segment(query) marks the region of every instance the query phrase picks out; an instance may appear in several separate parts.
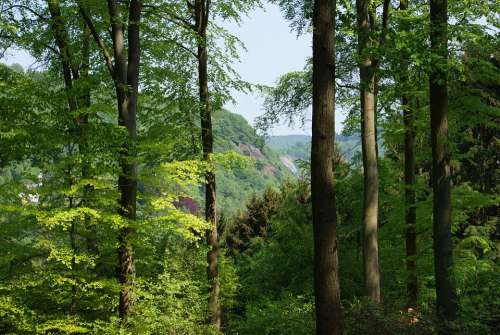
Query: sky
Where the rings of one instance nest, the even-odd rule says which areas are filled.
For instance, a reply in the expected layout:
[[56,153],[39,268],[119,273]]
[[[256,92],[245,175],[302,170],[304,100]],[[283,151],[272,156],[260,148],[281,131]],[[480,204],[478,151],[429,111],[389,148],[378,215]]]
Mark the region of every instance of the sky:
[[[308,34],[299,36],[289,28],[288,22],[284,20],[279,9],[276,5],[266,4],[263,9],[255,9],[244,18],[239,26],[235,24],[226,27],[243,42],[247,50],[241,52],[241,58],[239,63],[235,63],[234,67],[245,81],[255,84],[274,85],[280,76],[291,71],[302,70],[307,60],[312,54],[312,36]],[[258,94],[247,94],[235,92],[234,97],[237,104],[225,106],[229,110],[241,114],[252,124],[257,116],[263,113],[262,106],[263,98]],[[284,125],[280,125],[271,130],[271,135],[298,134],[310,134],[310,126],[306,125],[305,130],[298,125],[294,127],[288,127]]]
[[[312,57],[312,37],[310,33],[299,36],[295,32],[290,30],[288,23],[283,17],[277,5],[266,4],[263,9],[255,9],[245,17],[240,25],[233,25],[227,26],[233,34],[239,37],[245,45],[247,50],[241,52],[241,62],[234,64],[235,69],[239,72],[243,79],[254,84],[274,85],[281,75],[291,71],[302,70],[308,58]],[[253,125],[254,118],[263,113],[262,106],[263,98],[256,94],[233,93],[237,104],[225,106],[229,110],[241,114]],[[281,124],[270,131],[271,135],[304,134],[311,134],[311,126],[309,122],[303,129],[300,124],[290,127]],[[338,134],[341,130],[345,116],[337,109],[336,114],[336,129]]]
[[[234,68],[240,73],[242,79],[254,84],[274,85],[280,75],[293,71],[302,70],[308,58],[312,56],[312,40],[311,33],[299,36],[289,28],[288,22],[283,18],[279,9],[276,5],[266,4],[263,9],[255,9],[245,17],[239,25],[231,24],[226,26],[232,33],[240,38],[245,45],[247,51],[242,50],[240,62],[234,64]],[[263,98],[257,94],[247,94],[232,92],[237,103],[225,106],[228,110],[242,115],[253,125],[255,117],[263,113],[262,106]],[[270,131],[270,135],[311,134],[310,123],[303,128],[298,124],[291,127],[284,125],[278,125]],[[5,60],[7,64],[18,63],[27,68],[33,64],[33,59],[23,51],[9,51]],[[337,110],[336,121],[336,131],[340,131],[344,116]]]

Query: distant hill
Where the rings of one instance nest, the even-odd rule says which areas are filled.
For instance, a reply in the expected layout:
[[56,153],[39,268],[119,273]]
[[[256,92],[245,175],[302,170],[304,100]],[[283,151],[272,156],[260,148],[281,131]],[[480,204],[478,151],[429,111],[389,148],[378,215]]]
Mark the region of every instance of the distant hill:
[[[311,136],[307,135],[285,135],[281,136],[272,136],[266,139],[266,144],[272,149],[279,153],[280,155],[303,160],[309,160],[310,156]],[[339,146],[344,157],[349,160],[352,159],[355,154],[361,151],[361,146],[360,137],[357,135],[347,136],[336,134],[336,142]]]
[[311,143],[311,135],[283,135],[281,136],[271,136],[266,139],[266,144],[271,148],[278,151],[285,149],[288,147],[293,146],[299,143]]

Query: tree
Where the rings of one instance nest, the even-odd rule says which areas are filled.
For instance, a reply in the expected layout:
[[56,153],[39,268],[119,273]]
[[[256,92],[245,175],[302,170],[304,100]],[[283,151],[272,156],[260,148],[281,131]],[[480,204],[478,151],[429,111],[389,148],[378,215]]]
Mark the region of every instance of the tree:
[[[76,95],[72,93],[73,85],[73,81],[79,79],[79,70],[72,58],[72,54],[69,47],[67,29],[61,11],[59,0],[47,0],[48,7],[51,18],[50,23],[53,33],[55,42],[58,47],[59,53],[68,103],[70,113],[76,113],[79,107]],[[72,249],[74,253],[71,260],[72,270],[76,269],[76,223],[72,220],[69,232],[69,236]],[[72,288],[72,297],[69,309],[70,314],[75,314],[76,304],[76,295],[77,287],[74,273],[71,277],[73,281]],[[68,172],[67,182],[71,188],[74,182],[70,172]],[[81,122],[81,118],[75,117],[75,126],[78,127]],[[69,209],[71,210],[74,206],[73,199],[69,198]],[[71,167],[67,169],[71,172]]]
[[447,27],[447,0],[430,0],[430,34],[432,63],[429,76],[430,96],[431,131],[433,203],[433,226],[434,260],[436,288],[436,305],[438,317],[446,321],[453,321],[457,315],[457,297],[451,275],[453,263],[453,246],[451,232],[451,226],[452,220],[450,154],[448,139],[448,91],[447,83],[448,67],[447,62],[448,54]]
[[[108,9],[113,47],[114,63],[90,16],[82,2],[78,2],[81,14],[84,19],[104,57],[108,70],[114,82],[118,113],[118,124],[126,128],[129,139],[124,143],[120,155],[120,164],[122,172],[118,179],[118,187],[121,192],[119,213],[126,220],[134,221],[136,217],[137,195],[137,166],[133,159],[134,155],[133,143],[137,134],[136,123],[139,77],[140,51],[140,24],[142,4],[141,0],[132,0],[128,6],[128,21],[122,17],[120,6],[116,0],[108,0]],[[135,230],[126,222],[119,235],[119,246],[118,250],[119,266],[119,272],[118,276],[121,286],[119,304],[119,315],[123,323],[126,324],[133,305],[133,300],[131,290],[135,274],[133,248],[130,238]],[[124,22],[127,22],[128,54],[126,55],[125,31]]]
[[[214,146],[214,137],[212,127],[212,120],[213,112],[221,108],[226,101],[231,100],[228,90],[229,87],[241,91],[249,90],[249,85],[241,80],[231,67],[229,58],[237,58],[236,47],[240,42],[236,37],[229,34],[223,28],[216,25],[211,18],[219,16],[224,20],[233,20],[238,22],[241,14],[245,13],[258,4],[259,0],[245,1],[223,1],[197,0],[183,3],[165,1],[159,6],[151,6],[156,14],[165,20],[165,27],[174,27],[174,39],[168,34],[161,36],[161,40],[166,39],[172,43],[175,58],[179,52],[195,58],[197,65],[193,67],[192,62],[181,64],[187,68],[188,76],[196,77],[188,71],[197,68],[197,81],[195,86],[187,77],[187,84],[183,83],[190,90],[197,90],[198,94],[196,98],[191,96],[193,92],[184,93],[182,98],[190,103],[194,102],[200,117],[201,131],[202,157],[206,167],[205,176],[205,220],[211,224],[206,233],[207,243],[210,249],[207,256],[207,276],[210,287],[209,308],[212,323],[216,329],[220,329],[221,324],[220,289],[218,264],[219,248],[219,242],[216,203],[216,185],[215,164],[213,160]],[[224,51],[217,45],[221,40],[225,45]],[[178,69],[173,66],[173,72],[177,74]],[[178,60],[174,59],[169,62],[175,64]]]
[[335,27],[336,1],[326,0],[318,0],[314,3],[313,26],[313,112],[311,162],[311,185],[314,239],[314,283],[316,310],[316,335],[330,335],[343,333],[342,314],[338,273],[338,247],[336,227],[336,215],[333,167],[334,137],[335,87]]
[[[377,72],[380,56],[380,48],[383,43],[388,21],[389,1],[385,0],[382,17],[382,30],[380,34],[380,42],[374,44],[376,25],[375,18],[376,18],[374,2],[369,0],[356,0],[358,37],[358,44],[360,88],[361,122],[363,164],[364,175],[363,212],[362,220],[364,285],[366,294],[373,302],[380,302],[380,275],[378,255],[378,231],[379,191],[378,162],[376,109],[377,89]],[[372,48],[378,48],[379,50],[374,52]]]
[[[402,58],[399,80],[403,90],[401,97],[401,107],[403,111],[403,120],[405,132],[404,149],[404,172],[405,194],[405,218],[406,228],[405,232],[406,264],[408,276],[407,281],[407,308],[415,308],[417,303],[418,285],[416,270],[416,258],[417,254],[416,235],[415,227],[416,223],[415,168],[415,106],[410,104],[411,97],[409,93],[409,86],[408,69],[409,55],[405,52]],[[399,9],[405,12],[408,8],[408,0],[401,0]],[[403,22],[400,29],[404,32],[409,31],[407,22]]]
[[213,147],[212,115],[209,96],[208,81],[207,27],[210,13],[211,0],[196,0],[194,4],[194,15],[195,23],[193,27],[196,31],[198,44],[197,49],[199,97],[201,124],[201,132],[203,152],[203,158],[207,165],[205,176],[205,220],[210,223],[210,228],[207,232],[207,242],[211,249],[208,253],[207,258],[208,263],[207,270],[208,280],[211,286],[209,302],[209,310],[211,314],[211,321],[216,329],[220,329],[221,323],[221,310],[219,298],[220,290],[220,285],[218,281],[218,262],[219,244],[217,226],[216,201],[216,184],[214,166],[212,161]]

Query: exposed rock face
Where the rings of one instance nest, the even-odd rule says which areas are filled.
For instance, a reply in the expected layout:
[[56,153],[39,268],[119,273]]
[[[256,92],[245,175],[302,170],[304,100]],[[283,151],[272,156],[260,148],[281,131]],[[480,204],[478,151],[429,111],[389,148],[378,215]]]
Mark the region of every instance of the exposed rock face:
[[299,171],[297,166],[295,164],[295,160],[297,159],[289,155],[283,155],[279,157],[284,166],[288,168],[294,175],[297,175]]
[[267,159],[266,158],[265,156],[261,151],[261,150],[253,146],[254,145],[241,143],[237,145],[239,150],[242,154],[252,157],[259,161],[263,161]]

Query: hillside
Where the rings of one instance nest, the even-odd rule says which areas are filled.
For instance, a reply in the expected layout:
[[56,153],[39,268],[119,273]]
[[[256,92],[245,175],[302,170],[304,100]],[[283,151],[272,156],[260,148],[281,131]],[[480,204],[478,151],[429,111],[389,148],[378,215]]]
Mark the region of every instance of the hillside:
[[262,193],[268,187],[278,185],[281,180],[291,175],[290,170],[280,160],[279,154],[269,147],[262,136],[259,136],[246,120],[240,115],[222,110],[214,113],[213,126],[216,152],[226,152],[232,150],[254,159],[255,164],[247,168],[221,169],[217,176],[217,191],[220,210],[226,214],[232,214],[237,208],[243,208],[248,199],[253,195]]
[[[215,143],[215,151],[220,153],[234,151],[253,159],[255,163],[248,167],[231,169],[219,167],[217,178],[217,190],[219,210],[226,215],[233,215],[236,210],[244,207],[249,198],[256,194],[261,194],[266,188],[276,186],[284,179],[296,176],[300,173],[296,160],[309,160],[310,154],[311,137],[307,135],[295,135],[273,136],[268,138],[258,135],[254,129],[243,116],[224,110],[215,112],[213,119],[213,127]],[[336,139],[345,157],[350,160],[361,149],[359,136],[349,136],[337,135]]]

